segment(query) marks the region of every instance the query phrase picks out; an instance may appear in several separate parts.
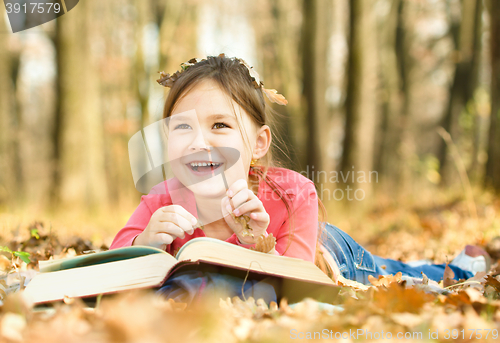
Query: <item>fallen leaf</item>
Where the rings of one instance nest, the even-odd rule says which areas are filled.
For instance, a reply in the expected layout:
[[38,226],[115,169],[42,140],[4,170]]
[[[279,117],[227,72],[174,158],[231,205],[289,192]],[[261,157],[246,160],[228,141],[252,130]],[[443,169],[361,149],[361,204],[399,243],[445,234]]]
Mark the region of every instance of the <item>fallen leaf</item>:
[[458,281],[453,279],[455,275],[452,269],[450,268],[448,264],[446,264],[446,265],[443,276],[443,288],[446,288],[457,283]]

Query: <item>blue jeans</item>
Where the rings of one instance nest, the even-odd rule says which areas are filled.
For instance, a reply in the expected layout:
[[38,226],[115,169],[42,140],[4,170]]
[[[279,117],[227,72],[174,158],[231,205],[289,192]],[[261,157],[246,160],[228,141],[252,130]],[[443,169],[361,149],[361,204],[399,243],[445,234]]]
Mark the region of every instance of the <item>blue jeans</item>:
[[[414,277],[422,278],[422,272],[430,279],[437,281],[441,280],[443,276],[446,264],[424,264],[417,266],[413,266],[399,261],[383,258],[373,255],[357,243],[347,234],[338,228],[326,222],[324,233],[320,233],[320,242],[331,254],[338,266],[343,277],[365,284],[369,284],[368,275],[371,275],[377,278],[380,275],[395,274],[400,271],[404,275]],[[473,276],[472,272],[463,270],[453,265],[449,265],[455,274],[455,280],[467,279]],[[380,267],[385,266],[385,269]]]

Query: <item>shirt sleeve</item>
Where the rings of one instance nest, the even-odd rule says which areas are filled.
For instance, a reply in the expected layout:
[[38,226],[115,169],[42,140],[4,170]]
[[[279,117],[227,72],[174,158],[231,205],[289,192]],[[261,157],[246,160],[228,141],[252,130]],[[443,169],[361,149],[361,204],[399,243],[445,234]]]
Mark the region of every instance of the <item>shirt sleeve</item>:
[[146,202],[146,196],[142,196],[140,203],[124,227],[118,232],[109,248],[113,249],[122,247],[131,246],[135,238],[146,228],[153,213],[149,207]]
[[[281,255],[302,259],[307,261],[314,262],[316,245],[318,234],[318,198],[314,183],[311,181],[305,184],[300,190],[293,201],[292,214],[292,218],[287,217],[285,221],[278,232],[276,250]],[[291,236],[289,238],[289,231]]]

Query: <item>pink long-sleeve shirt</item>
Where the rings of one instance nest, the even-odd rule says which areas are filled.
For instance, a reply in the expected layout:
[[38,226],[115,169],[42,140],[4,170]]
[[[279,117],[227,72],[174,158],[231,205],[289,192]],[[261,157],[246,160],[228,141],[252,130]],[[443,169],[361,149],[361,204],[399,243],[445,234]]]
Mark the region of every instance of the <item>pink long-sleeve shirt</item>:
[[[272,233],[276,240],[276,254],[292,257],[314,262],[316,244],[318,235],[318,210],[317,193],[313,182],[297,172],[283,168],[271,167],[266,175],[283,188],[278,190],[284,199],[289,199],[288,202],[293,214],[292,239],[288,249],[290,220],[284,203],[264,180],[260,180],[257,198],[261,200],[266,211],[270,216],[270,223],[267,229],[268,234]],[[190,190],[183,186],[177,178],[172,178],[153,187],[150,193],[141,197],[141,201],[123,229],[118,232],[111,245],[111,249],[132,245],[134,240],[147,226],[153,213],[160,208],[169,205],[180,205],[196,217],[198,217],[194,195]],[[197,237],[207,237],[202,229],[195,229],[192,235],[186,233],[183,239],[177,238],[166,248],[166,252],[173,255],[188,241]],[[224,241],[248,248],[256,244],[241,244],[238,240],[234,233]]]

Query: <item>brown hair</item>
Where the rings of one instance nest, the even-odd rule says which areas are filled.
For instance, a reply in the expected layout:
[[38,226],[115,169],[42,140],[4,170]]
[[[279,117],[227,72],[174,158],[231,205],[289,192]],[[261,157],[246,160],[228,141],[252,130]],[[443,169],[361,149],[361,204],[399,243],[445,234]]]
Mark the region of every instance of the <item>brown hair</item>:
[[[292,205],[285,190],[267,174],[269,167],[281,167],[283,164],[273,158],[273,149],[280,149],[286,157],[288,155],[275,142],[284,143],[273,128],[280,114],[272,110],[265,100],[261,87],[256,89],[248,70],[239,60],[220,55],[218,56],[209,56],[205,59],[192,65],[180,74],[171,87],[164,106],[163,119],[171,116],[177,102],[201,81],[209,79],[215,81],[228,96],[245,110],[257,127],[267,125],[271,127],[272,141],[271,148],[264,157],[259,160],[259,165],[251,167],[258,179],[253,179],[252,175],[249,175],[249,180],[252,186],[252,190],[257,193],[259,181],[264,180],[283,202],[286,208],[290,222],[287,249],[291,245],[294,230]],[[251,149],[249,140],[242,127],[241,120],[237,120],[240,132],[246,141],[247,147]]]

